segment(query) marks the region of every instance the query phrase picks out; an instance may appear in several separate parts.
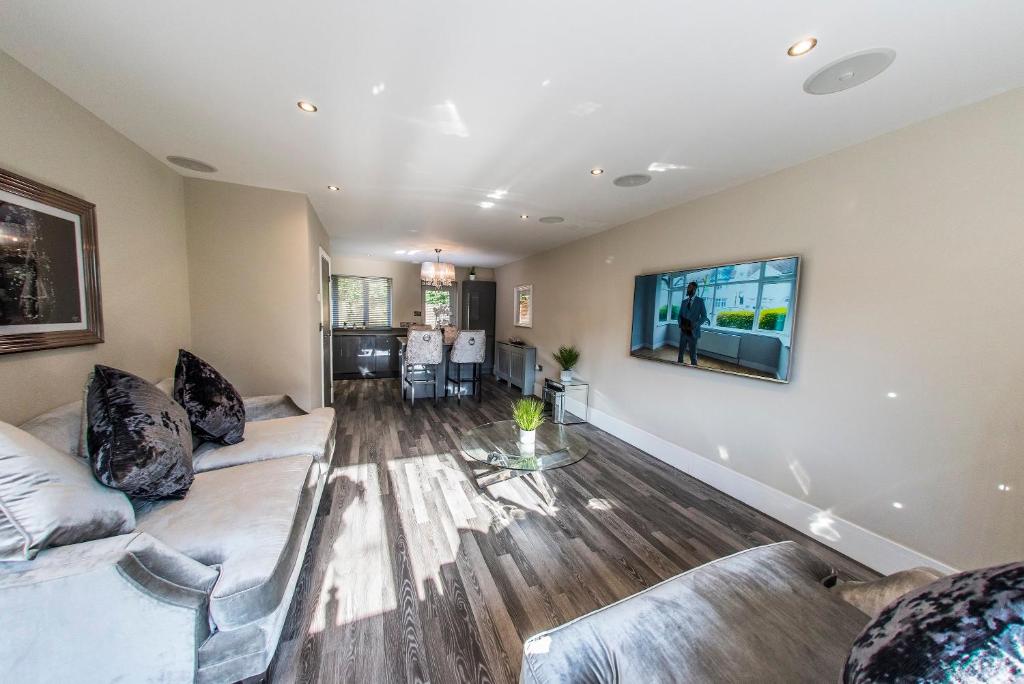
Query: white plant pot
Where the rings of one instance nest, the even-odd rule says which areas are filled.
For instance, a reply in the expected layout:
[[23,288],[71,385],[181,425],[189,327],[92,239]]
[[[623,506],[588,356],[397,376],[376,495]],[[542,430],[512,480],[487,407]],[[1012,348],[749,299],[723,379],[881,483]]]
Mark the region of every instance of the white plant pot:
[[476,277],[476,275],[475,274],[471,274],[468,276],[470,281],[475,281]]
[[531,449],[535,446],[536,440],[536,430],[527,430],[519,429],[519,442],[521,446]]
[[573,378],[573,369],[563,370],[560,373],[560,378],[562,382],[570,382]]

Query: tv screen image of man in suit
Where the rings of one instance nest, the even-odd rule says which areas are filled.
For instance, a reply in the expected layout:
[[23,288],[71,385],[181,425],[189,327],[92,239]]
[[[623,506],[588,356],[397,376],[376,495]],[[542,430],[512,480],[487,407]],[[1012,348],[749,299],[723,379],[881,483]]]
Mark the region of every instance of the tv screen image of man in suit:
[[680,341],[678,349],[678,363],[684,363],[684,352],[688,353],[691,365],[697,366],[697,343],[701,335],[701,327],[710,321],[707,316],[706,306],[702,298],[697,295],[698,286],[696,282],[690,281],[687,287],[687,295],[680,307],[678,322],[680,329]]

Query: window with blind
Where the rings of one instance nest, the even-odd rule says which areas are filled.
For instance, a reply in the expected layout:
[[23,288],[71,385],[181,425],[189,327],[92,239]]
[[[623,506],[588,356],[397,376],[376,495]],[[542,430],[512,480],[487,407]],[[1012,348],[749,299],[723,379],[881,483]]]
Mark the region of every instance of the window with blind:
[[369,328],[392,327],[392,279],[383,277],[370,277],[335,275],[331,277],[331,310],[333,327],[365,327]]
[[442,316],[447,315],[447,324],[457,325],[458,314],[456,290],[454,286],[448,287],[435,287],[424,285],[422,289],[422,298],[424,321],[426,325],[434,327],[446,322],[438,319],[439,312]]

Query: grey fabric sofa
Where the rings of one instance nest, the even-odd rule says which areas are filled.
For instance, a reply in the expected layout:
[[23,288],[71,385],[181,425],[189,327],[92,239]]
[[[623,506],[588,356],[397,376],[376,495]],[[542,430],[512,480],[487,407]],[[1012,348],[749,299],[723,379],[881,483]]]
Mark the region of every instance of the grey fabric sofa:
[[526,640],[520,680],[524,684],[634,682],[650,684],[661,682],[837,682],[854,639],[871,618],[830,591],[824,584],[833,574],[831,568],[795,542],[782,542],[747,550],[688,571],[635,595]]
[[[247,423],[244,442],[229,446],[201,445],[194,453],[195,480],[186,498],[136,506],[136,529],[129,534],[44,550],[32,561],[0,564],[0,680],[16,682],[231,682],[264,672],[275,651],[295,587],[334,449],[335,425],[334,409],[317,409],[306,415],[286,396],[245,398]],[[82,402],[74,402],[32,419],[20,427],[68,455],[78,455]]]

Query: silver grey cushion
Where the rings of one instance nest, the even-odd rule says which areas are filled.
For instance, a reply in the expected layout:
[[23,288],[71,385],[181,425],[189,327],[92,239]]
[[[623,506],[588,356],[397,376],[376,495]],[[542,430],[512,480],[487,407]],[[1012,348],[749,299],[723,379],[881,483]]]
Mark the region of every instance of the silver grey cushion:
[[264,460],[301,455],[313,455],[317,460],[323,462],[332,454],[335,430],[334,410],[330,408],[318,408],[305,415],[247,422],[245,428],[245,440],[237,444],[225,445],[209,442],[200,445],[193,454],[193,466],[196,473]]
[[58,451],[77,457],[85,458],[86,454],[80,451],[83,423],[83,401],[75,401],[60,406],[27,421],[18,426],[23,430],[33,435]]
[[270,613],[281,601],[303,537],[302,533],[315,498],[319,470],[311,456],[297,456],[257,462],[198,474],[185,500],[148,503],[139,509],[137,528],[204,565],[220,567],[220,575],[211,595],[211,617],[221,629],[234,629]]
[[0,560],[7,561],[31,560],[40,551],[46,548],[99,539],[133,531],[136,519],[131,505],[124,493],[105,487],[95,480],[86,463],[56,449],[31,434],[6,423],[0,423]]
[[747,550],[686,572],[635,595],[526,641],[520,680],[525,683],[578,682],[815,682],[837,682],[851,644],[869,618],[828,591],[820,582],[832,573],[829,567],[793,541]]

